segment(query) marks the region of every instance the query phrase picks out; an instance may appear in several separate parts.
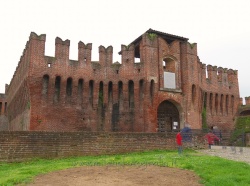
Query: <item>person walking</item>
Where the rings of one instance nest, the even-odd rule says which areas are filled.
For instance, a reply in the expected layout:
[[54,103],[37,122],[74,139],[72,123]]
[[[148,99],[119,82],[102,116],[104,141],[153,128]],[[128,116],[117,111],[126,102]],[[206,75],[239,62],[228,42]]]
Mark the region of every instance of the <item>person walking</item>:
[[219,139],[220,140],[215,140],[214,143],[216,145],[220,145],[220,143],[222,139],[221,129],[220,131],[217,126],[214,126],[212,130],[212,133],[218,137]]
[[211,149],[211,146],[214,145],[215,141],[215,140],[220,141],[220,140],[215,134],[214,135],[210,129],[209,133],[208,133],[203,137],[207,139],[209,149]]
[[181,131],[177,133],[176,138],[176,142],[178,146],[178,153],[179,155],[182,154],[182,138]]

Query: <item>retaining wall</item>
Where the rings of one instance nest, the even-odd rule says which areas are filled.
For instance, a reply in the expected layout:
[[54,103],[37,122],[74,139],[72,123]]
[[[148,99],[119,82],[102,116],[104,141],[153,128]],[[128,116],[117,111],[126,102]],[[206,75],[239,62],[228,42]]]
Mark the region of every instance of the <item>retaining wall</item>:
[[[0,161],[5,162],[23,161],[34,158],[57,158],[75,156],[110,154],[116,154],[130,152],[134,152],[158,149],[177,149],[175,141],[176,132],[164,133],[115,133],[93,132],[59,132],[17,131],[0,131]],[[193,135],[192,144],[184,143],[184,147],[191,145],[195,148],[204,148],[204,141],[202,138],[203,134]]]

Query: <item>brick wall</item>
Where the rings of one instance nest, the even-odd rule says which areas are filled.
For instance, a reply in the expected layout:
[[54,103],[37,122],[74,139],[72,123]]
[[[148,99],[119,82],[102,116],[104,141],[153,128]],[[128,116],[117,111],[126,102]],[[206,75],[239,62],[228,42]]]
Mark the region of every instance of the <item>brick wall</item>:
[[[121,45],[121,63],[113,63],[113,46],[99,46],[99,61],[91,61],[92,43],[85,44],[80,41],[78,45],[78,60],[69,60],[70,42],[57,37],[55,41],[55,57],[45,56],[45,47],[46,35],[31,34],[17,68],[9,86],[7,93],[9,129],[14,130],[57,131],[73,131],[156,132],[163,122],[161,129],[171,128],[174,122],[178,122],[179,128],[183,128],[185,121],[189,123],[192,129],[202,129],[202,110],[206,108],[206,121],[209,127],[217,126],[221,129],[233,129],[239,101],[238,74],[236,70],[202,64],[197,55],[197,44],[190,45],[187,38],[182,38],[155,31],[149,31],[127,46]],[[178,110],[178,119],[173,121],[173,115],[168,115],[167,109],[164,117],[160,117],[158,110],[161,104],[171,102]],[[174,72],[176,84],[174,89],[164,87],[164,70]],[[153,32],[158,36],[152,37],[148,34]],[[135,63],[135,58],[140,59],[140,63]],[[167,65],[164,69],[163,60]]]
[[[175,137],[176,133],[173,132],[169,133],[114,133],[92,132],[43,132],[33,131],[29,132],[25,131],[2,131],[0,134],[0,161],[6,161],[10,162],[27,160],[33,158],[53,158],[75,156],[91,155],[110,154],[115,154],[129,152],[143,151],[157,149],[176,149]],[[193,142],[197,148],[203,148],[204,146],[202,138],[203,134],[196,134],[193,138]]]

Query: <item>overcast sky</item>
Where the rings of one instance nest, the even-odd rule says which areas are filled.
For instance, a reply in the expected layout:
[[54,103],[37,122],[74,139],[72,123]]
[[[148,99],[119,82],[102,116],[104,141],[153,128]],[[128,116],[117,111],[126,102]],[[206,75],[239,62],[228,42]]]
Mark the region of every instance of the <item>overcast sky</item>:
[[5,84],[9,84],[13,75],[31,31],[39,34],[46,34],[46,48],[45,55],[54,56],[55,48],[55,39],[58,35],[62,40],[70,39],[70,59],[77,60],[78,42],[92,43],[92,60],[98,60],[98,49],[99,45],[107,46],[112,45],[114,54],[114,61],[121,61],[118,52],[121,48],[121,44],[128,44],[150,28],[167,33],[177,35],[188,38],[191,43],[196,42],[198,45],[198,54],[201,62],[225,68],[238,70],[239,85],[241,97],[250,96],[250,85],[249,87],[250,76],[250,0],[156,0],[152,1],[144,0],[21,0],[0,0],[0,43],[0,92],[3,93]]

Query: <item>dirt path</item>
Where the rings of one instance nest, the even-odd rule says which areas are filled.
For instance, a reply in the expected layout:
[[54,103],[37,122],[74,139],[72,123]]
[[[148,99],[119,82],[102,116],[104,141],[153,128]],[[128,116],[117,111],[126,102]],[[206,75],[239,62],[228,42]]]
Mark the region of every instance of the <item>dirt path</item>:
[[161,186],[166,185],[173,186],[177,185],[188,186],[200,186],[199,182],[200,178],[191,171],[176,169],[178,168],[172,168],[153,166],[108,166],[104,167],[98,166],[92,167],[83,167],[75,168],[59,171],[36,177],[33,183],[29,184],[29,186],[93,186],[142,186]]
[[[99,166],[95,166],[93,167],[85,167],[73,168],[65,170],[59,171],[36,177],[34,181],[29,186],[95,186],[142,186],[140,185],[147,186],[175,186],[179,185],[186,186],[200,186],[199,182],[200,178],[192,172],[187,170],[183,170],[175,168],[162,167],[154,166],[107,166],[103,167]],[[230,147],[223,148],[215,145],[212,149],[200,150],[199,152],[205,153],[213,156],[217,156],[237,161],[241,161],[245,162],[250,163],[250,148],[242,148],[244,149],[238,147],[234,148]]]

